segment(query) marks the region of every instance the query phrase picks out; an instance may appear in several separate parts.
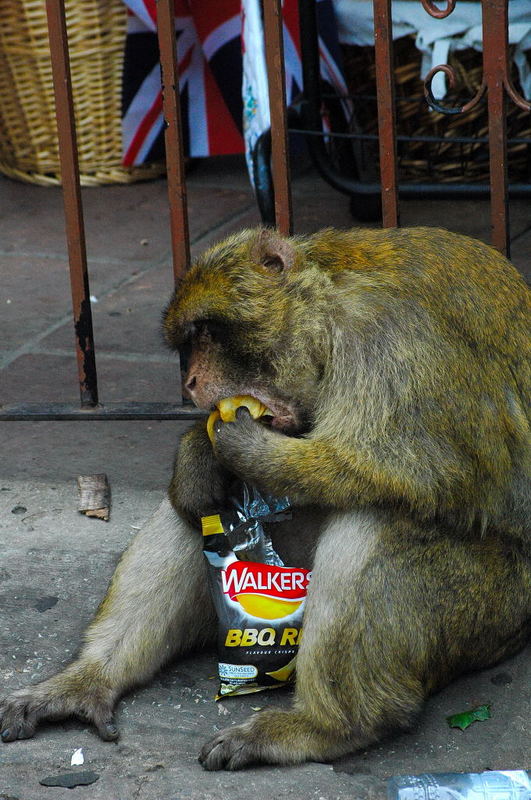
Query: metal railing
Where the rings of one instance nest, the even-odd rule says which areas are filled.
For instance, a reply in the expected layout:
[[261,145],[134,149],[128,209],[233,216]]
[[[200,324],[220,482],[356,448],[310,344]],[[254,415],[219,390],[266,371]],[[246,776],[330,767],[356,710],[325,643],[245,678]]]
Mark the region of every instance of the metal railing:
[[[98,395],[97,375],[74,118],[64,0],[46,0],[59,141],[80,396],[80,405],[57,403],[21,403],[0,406],[0,420],[131,419],[190,419],[203,414],[192,407],[178,404],[129,402],[101,404]],[[508,99],[531,112],[531,104],[517,93],[510,79],[508,36],[508,0],[483,0],[483,83],[473,99],[457,108],[445,109],[433,97],[430,84],[435,72],[443,70],[452,85],[456,77],[448,65],[437,66],[426,78],[426,98],[433,107],[445,113],[464,114],[487,94],[489,121],[489,141],[492,244],[506,254],[509,250],[509,228],[505,105]],[[173,269],[176,280],[187,271],[190,260],[187,199],[181,127],[173,0],[157,0],[158,34],[161,60],[168,192],[170,212]],[[396,110],[394,93],[391,0],[374,0],[375,49],[382,214],[384,227],[399,226],[399,194],[420,193],[430,188],[418,184],[399,188],[397,174]],[[274,216],[277,227],[284,234],[292,233],[292,209],[289,167],[288,130],[285,96],[281,6],[280,0],[263,0],[266,60],[268,73],[271,122],[271,164]],[[319,114],[314,98],[314,115],[310,114],[306,130],[317,164],[327,179],[342,191],[352,191],[352,183],[331,170],[324,159],[317,129]],[[318,69],[316,47],[308,49],[303,40],[303,68],[305,87],[314,85]],[[456,0],[445,0],[447,6],[441,10],[430,0],[418,0],[433,17],[445,17],[453,11]],[[315,5],[299,0],[300,14],[306,26],[315,26]],[[355,190],[373,192],[376,185],[357,181]],[[484,192],[485,187],[470,185],[471,194]]]
[[[291,129],[298,133],[306,132],[309,148],[316,166],[327,181],[338,190],[350,195],[370,199],[381,191],[381,214],[384,227],[399,226],[399,197],[453,197],[467,195],[479,198],[490,196],[491,244],[509,257],[509,210],[508,199],[506,107],[508,99],[524,110],[531,111],[531,103],[519,95],[512,82],[509,63],[508,24],[508,0],[482,0],[483,50],[483,80],[474,98],[450,109],[434,99],[431,84],[436,72],[445,72],[452,90],[457,82],[454,70],[447,64],[435,67],[426,77],[424,90],[426,101],[433,109],[449,116],[466,114],[486,99],[488,104],[488,134],[490,177],[489,183],[450,183],[404,182],[399,184],[397,142],[480,143],[482,139],[469,137],[412,137],[396,135],[397,112],[393,76],[393,51],[391,13],[391,0],[374,0],[375,64],[378,119],[378,137],[363,132],[331,133],[329,137],[344,137],[363,142],[378,139],[380,174],[380,183],[346,175],[334,167],[326,151],[321,131],[320,107],[323,102],[319,78],[314,0],[300,3],[303,34],[301,38],[304,82],[304,98],[300,115],[301,127]],[[427,13],[439,19],[449,16],[455,8],[456,0],[447,0],[445,9],[438,8],[432,0],[419,0],[419,14],[422,5]],[[531,184],[515,183],[510,186],[512,196],[531,197]],[[522,140],[522,144],[531,145],[531,140]]]

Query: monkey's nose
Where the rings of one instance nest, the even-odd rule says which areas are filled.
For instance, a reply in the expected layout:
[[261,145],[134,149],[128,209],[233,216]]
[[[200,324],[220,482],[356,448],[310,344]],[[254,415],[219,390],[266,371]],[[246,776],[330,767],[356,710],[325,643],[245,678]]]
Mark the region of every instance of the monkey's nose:
[[185,388],[188,392],[192,392],[196,386],[197,382],[196,376],[193,376],[187,380],[185,384]]

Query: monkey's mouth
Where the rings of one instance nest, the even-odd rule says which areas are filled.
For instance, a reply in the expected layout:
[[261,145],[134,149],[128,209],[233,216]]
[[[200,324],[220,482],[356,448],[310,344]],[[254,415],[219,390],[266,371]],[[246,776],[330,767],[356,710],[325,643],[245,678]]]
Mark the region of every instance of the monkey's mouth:
[[[243,395],[249,395],[254,397],[267,407],[267,410],[261,418],[260,422],[288,435],[294,435],[300,432],[302,426],[299,412],[291,403],[272,396],[267,393],[248,387],[234,391],[234,394]],[[215,411],[219,399],[210,407],[210,411]]]
[[281,432],[289,435],[293,435],[299,432],[301,425],[300,415],[294,405],[277,397],[273,397],[265,392],[250,389],[244,393],[254,396],[268,408],[261,420],[265,424]]

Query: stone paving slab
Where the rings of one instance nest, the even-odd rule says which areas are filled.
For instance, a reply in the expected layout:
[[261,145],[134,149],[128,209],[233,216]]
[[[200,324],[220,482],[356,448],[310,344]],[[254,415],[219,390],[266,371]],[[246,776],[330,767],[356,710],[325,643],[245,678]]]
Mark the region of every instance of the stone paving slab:
[[[118,485],[138,490],[162,490],[169,484],[174,455],[180,436],[192,424],[187,422],[150,420],[146,421],[128,420],[112,422],[108,421],[11,422],[0,425],[0,479],[11,481],[18,479],[25,481],[28,488],[45,481],[54,486],[74,481],[79,474],[107,473],[112,487]],[[144,518],[149,514],[149,507],[145,509]]]
[[[103,357],[98,360],[98,385],[99,395],[101,403],[134,400],[140,402],[181,402],[180,373],[176,359],[163,352],[161,358],[153,361],[146,359]],[[74,355],[41,353],[22,355],[2,372],[2,397],[5,402],[12,403],[19,401],[67,402],[76,403],[79,398],[77,367]]]
[[0,255],[1,286],[0,290],[1,304],[1,346],[3,351],[14,351],[26,344],[28,340],[39,335],[43,331],[71,312],[70,288],[68,268],[68,262],[63,258],[44,258],[36,256],[6,255]]
[[[159,258],[170,251],[170,240],[167,183],[161,179],[124,186],[89,187],[82,190],[82,195],[88,258],[96,263],[100,260],[107,264],[110,258],[121,261],[145,263]],[[2,189],[0,193],[0,251],[65,256],[66,252],[62,198],[61,190],[57,187],[38,187],[19,183],[0,177]],[[188,188],[190,208],[194,210],[189,216],[191,241],[195,240],[215,224],[220,225],[252,206],[255,211],[253,192],[248,185],[239,189],[227,188],[215,182],[194,185],[192,174]],[[24,224],[24,219],[31,220],[31,225]]]
[[[91,288],[97,301],[92,303],[92,314],[95,340],[97,344],[96,357],[101,354],[136,354],[141,358],[156,357],[161,361],[170,361],[171,354],[164,344],[161,327],[162,311],[171,296],[174,285],[172,270],[169,264],[166,262],[138,274],[122,286],[107,292],[96,284]],[[39,342],[39,349],[44,352],[48,349],[55,351],[63,349],[71,351],[73,334],[72,325],[70,320]]]

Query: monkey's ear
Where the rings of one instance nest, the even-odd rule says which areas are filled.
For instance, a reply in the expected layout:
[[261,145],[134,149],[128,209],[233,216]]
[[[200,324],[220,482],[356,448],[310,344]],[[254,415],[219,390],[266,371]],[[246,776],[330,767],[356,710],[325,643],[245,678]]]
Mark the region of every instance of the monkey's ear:
[[281,273],[291,268],[295,261],[295,250],[290,240],[281,236],[276,230],[263,228],[258,233],[252,249],[252,256],[255,261],[274,273]]

